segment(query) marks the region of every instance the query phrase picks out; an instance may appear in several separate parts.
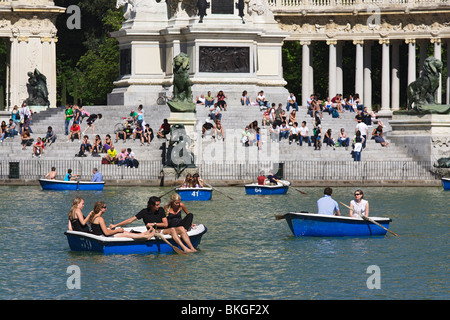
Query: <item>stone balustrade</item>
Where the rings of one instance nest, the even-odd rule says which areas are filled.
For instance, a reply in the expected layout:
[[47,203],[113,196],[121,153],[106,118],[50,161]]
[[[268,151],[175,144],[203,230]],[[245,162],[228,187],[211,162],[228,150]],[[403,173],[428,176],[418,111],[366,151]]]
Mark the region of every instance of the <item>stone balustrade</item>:
[[274,14],[293,13],[297,13],[301,11],[303,15],[312,12],[322,12],[326,13],[333,12],[351,12],[354,14],[361,11],[370,11],[378,9],[382,11],[397,11],[399,10],[407,12],[411,10],[421,10],[425,9],[430,10],[437,10],[450,7],[450,0],[268,0],[270,6]]

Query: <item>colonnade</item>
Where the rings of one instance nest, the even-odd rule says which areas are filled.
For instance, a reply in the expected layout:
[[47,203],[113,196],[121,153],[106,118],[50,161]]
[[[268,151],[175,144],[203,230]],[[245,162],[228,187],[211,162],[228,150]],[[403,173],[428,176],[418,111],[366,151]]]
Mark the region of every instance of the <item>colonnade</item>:
[[[408,46],[408,61],[407,80],[408,84],[416,80],[418,75],[416,56],[416,45],[419,45],[419,70],[422,70],[423,63],[427,56],[427,49],[429,44],[433,44],[434,57],[442,61],[442,38],[420,39],[408,38],[404,40],[382,38],[377,41],[381,48],[381,108],[378,113],[388,115],[393,111],[400,109],[400,71],[400,52],[399,47],[404,41]],[[331,40],[326,40],[329,50],[328,63],[328,96],[333,97],[339,93],[344,94],[343,87],[342,48],[344,41],[351,41],[355,47],[355,88],[353,93],[359,93],[360,101],[371,110],[372,106],[372,47],[376,40],[365,40],[361,39],[349,40]],[[312,61],[312,40],[299,40],[302,47],[302,105],[306,107],[306,101],[314,91],[313,85],[314,81],[314,73]],[[446,103],[450,105],[450,66],[445,74],[446,84]],[[437,102],[442,104],[442,78],[441,76],[437,97]],[[450,60],[450,39],[447,39],[447,65]]]

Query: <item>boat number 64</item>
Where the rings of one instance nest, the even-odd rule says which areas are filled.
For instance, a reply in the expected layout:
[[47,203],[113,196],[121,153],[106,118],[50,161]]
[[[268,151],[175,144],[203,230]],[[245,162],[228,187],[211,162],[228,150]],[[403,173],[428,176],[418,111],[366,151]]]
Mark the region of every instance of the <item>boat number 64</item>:
[[255,193],[262,192],[261,188],[255,188]]

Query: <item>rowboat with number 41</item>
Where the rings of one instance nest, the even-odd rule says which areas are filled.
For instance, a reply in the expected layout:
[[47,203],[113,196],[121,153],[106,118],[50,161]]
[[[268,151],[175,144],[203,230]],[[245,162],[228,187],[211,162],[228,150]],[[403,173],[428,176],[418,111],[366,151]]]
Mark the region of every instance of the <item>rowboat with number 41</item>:
[[180,195],[182,201],[206,201],[211,200],[212,196],[212,193],[213,189],[209,187],[197,188],[183,188],[179,187],[181,188],[176,188],[176,192]]

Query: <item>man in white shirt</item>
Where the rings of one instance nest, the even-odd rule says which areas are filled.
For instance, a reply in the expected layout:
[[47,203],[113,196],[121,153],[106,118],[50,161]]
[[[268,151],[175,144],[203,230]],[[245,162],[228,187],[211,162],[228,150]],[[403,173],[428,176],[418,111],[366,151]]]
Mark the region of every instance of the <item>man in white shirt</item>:
[[298,127],[298,123],[296,122],[294,122],[292,127],[290,128],[289,139],[289,144],[291,144],[293,139],[295,139],[297,142],[299,139],[299,133],[300,129]]
[[292,92],[291,92],[288,98],[287,99],[287,103],[286,108],[288,112],[291,106],[297,111],[298,111],[298,105],[296,101],[296,98]]
[[365,137],[364,138],[363,145],[363,150],[366,146],[366,142],[369,134],[368,127],[365,123],[360,120],[358,120],[358,124],[356,126],[355,132],[359,130],[361,132],[361,136]]
[[132,167],[138,168],[139,163],[137,159],[135,158],[135,154],[136,153],[132,152],[131,148],[128,148],[127,151],[126,159],[125,160],[127,167],[129,167],[134,168]]
[[311,146],[311,142],[309,134],[309,130],[307,126],[306,125],[306,121],[303,121],[302,124],[301,128],[300,126],[299,139],[299,145],[302,146],[302,142],[305,141],[309,142],[308,143],[308,146]]
[[289,126],[287,126],[286,121],[283,121],[280,127],[279,140],[280,142],[282,138],[286,138],[286,140],[289,136],[290,130]]
[[267,102],[263,91],[260,91],[256,99],[257,102],[260,107],[260,111],[261,110],[264,108],[269,108],[270,106],[268,100]]

